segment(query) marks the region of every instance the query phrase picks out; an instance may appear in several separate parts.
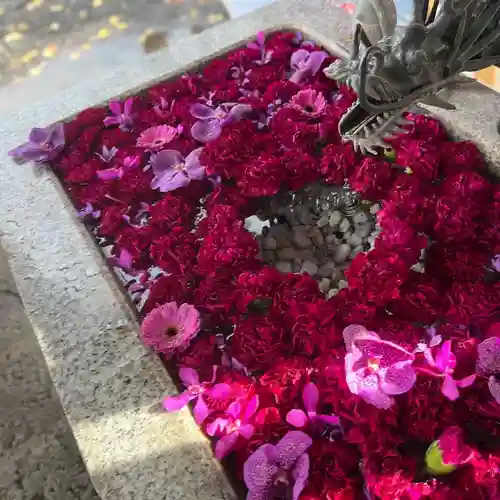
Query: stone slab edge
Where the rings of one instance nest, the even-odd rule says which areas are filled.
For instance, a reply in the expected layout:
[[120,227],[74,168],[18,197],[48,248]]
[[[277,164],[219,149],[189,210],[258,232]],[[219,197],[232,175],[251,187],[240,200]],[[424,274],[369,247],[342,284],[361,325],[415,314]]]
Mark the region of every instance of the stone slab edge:
[[[25,140],[30,128],[66,119],[82,109],[151,85],[220,54],[254,36],[257,31],[287,28],[301,30],[334,52],[343,51],[333,40],[347,41],[350,31],[350,20],[345,12],[326,0],[283,0],[253,13],[177,43],[133,65],[127,65],[126,54],[116,53],[116,65],[105,74],[90,75],[85,82],[54,94],[50,92],[50,81],[40,78],[40,85],[47,87],[47,99],[30,106],[29,101],[13,102],[9,111],[0,118],[0,232],[17,285],[83,458],[96,489],[103,500],[231,499],[234,494],[218,463],[214,460],[208,443],[187,411],[171,414],[162,413],[159,403],[164,395],[176,393],[176,388],[156,357],[145,349],[138,338],[138,325],[100,254],[85,229],[76,219],[68,199],[50,172],[16,164],[7,156],[7,151]],[[452,113],[442,112],[441,117],[452,125],[457,135],[469,137],[479,143],[493,163],[497,163],[496,114],[500,107],[500,96],[482,88],[479,94],[461,91],[452,97],[460,110]]]

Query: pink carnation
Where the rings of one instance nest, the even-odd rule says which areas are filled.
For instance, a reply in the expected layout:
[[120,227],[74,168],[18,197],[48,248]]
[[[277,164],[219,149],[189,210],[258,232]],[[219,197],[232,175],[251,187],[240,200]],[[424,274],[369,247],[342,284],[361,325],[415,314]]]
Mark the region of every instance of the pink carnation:
[[200,315],[196,308],[188,304],[182,304],[179,308],[175,302],[170,302],[154,309],[147,315],[142,324],[141,328],[141,332],[144,343],[156,351],[165,355],[169,359],[174,353],[185,351],[189,345],[192,339],[196,336],[200,329]]

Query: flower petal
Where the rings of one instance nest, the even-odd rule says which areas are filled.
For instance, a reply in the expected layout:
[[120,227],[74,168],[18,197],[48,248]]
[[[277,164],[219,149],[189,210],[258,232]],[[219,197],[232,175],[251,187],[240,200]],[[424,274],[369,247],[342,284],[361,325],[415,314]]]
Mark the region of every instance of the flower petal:
[[217,418],[212,422],[206,425],[206,431],[209,436],[214,436],[222,434],[226,428],[228,426],[229,422],[227,418]]
[[186,367],[181,367],[179,371],[179,376],[184,385],[189,386],[187,387],[192,386],[199,385],[200,382],[199,377],[197,373],[194,369]]
[[124,104],[123,113],[128,116],[131,114],[133,105],[133,98],[129,97],[131,98],[127,98]]
[[195,103],[190,107],[189,111],[192,116],[197,119],[202,120],[207,120],[215,118],[215,111],[210,107],[204,104],[199,103]]
[[240,426],[239,433],[246,439],[250,439],[254,433],[255,432],[255,428],[253,425],[249,424],[244,424]]
[[471,386],[474,382],[476,378],[476,374],[473,374],[469,376],[459,380],[456,380],[458,387],[463,388]]
[[305,426],[309,420],[306,414],[302,410],[298,409],[290,410],[286,416],[286,421],[291,425],[297,428],[301,428]]
[[368,337],[374,336],[374,338],[378,338],[378,335],[374,334],[374,332],[370,332],[362,325],[353,324],[346,327],[343,331],[343,336],[346,348],[348,351],[351,350],[351,346],[355,339],[360,338],[364,336],[370,336]]
[[[279,471],[278,465],[272,462],[269,457],[273,452],[275,447],[270,444],[264,444],[257,449],[246,461],[243,468],[243,474],[245,483],[251,494],[255,495],[252,498],[256,499],[261,498],[265,500],[266,496],[265,494],[272,485],[274,475]],[[260,493],[263,496],[255,496]]]
[[488,384],[489,389],[491,394],[495,400],[496,402],[500,404],[500,382],[493,376],[492,375],[489,379]]
[[443,373],[448,372],[454,369],[456,365],[456,358],[451,349],[452,343],[450,339],[444,343],[438,351],[435,357],[435,363],[436,367]]
[[203,423],[210,413],[210,411],[204,400],[202,395],[200,395],[197,401],[193,410],[194,417],[197,424],[200,425]]
[[162,193],[168,192],[187,186],[190,182],[189,177],[183,172],[175,172],[172,177],[169,172],[165,172],[165,174],[160,176],[154,177],[151,183],[151,189],[157,189]]
[[219,383],[221,384],[216,384],[209,392],[210,397],[218,400],[225,399],[229,398],[232,392],[231,388],[228,384],[224,383]]
[[118,264],[119,262],[120,267],[127,270],[132,268],[133,260],[132,254],[125,249],[121,249],[119,255]]
[[412,388],[416,381],[416,374],[410,363],[406,363],[402,365],[400,364],[395,366],[389,367],[380,381],[380,388],[385,394],[392,395],[396,395],[406,393]]
[[441,389],[442,393],[449,399],[453,401],[459,397],[458,387],[456,382],[450,375],[446,375],[443,382]]
[[215,455],[217,459],[221,460],[231,453],[237,441],[239,436],[239,432],[234,432],[222,437],[217,443],[215,447]]
[[305,453],[299,457],[292,472],[292,477],[294,480],[292,495],[292,500],[298,500],[299,497],[306,484],[309,474],[310,463],[308,454]]
[[242,104],[238,104],[233,106],[229,112],[227,117],[224,121],[224,124],[228,124],[237,121],[241,120],[244,116],[246,114],[252,111],[252,107],[250,105]]
[[478,364],[482,371],[488,373],[495,373],[500,372],[500,337],[491,337],[486,339],[479,344],[477,349],[478,357]]
[[164,398],[163,402],[163,406],[166,410],[170,412],[179,410],[185,407],[193,397],[189,393],[188,391],[185,391],[177,396],[172,396]]
[[116,100],[111,100],[109,103],[109,107],[110,111],[116,115],[121,115],[122,113],[122,109],[120,101]]
[[340,426],[340,418],[334,415],[317,415],[315,418],[321,422],[333,427],[338,426]]
[[303,400],[305,408],[308,413],[312,412],[316,412],[317,407],[319,400],[319,392],[316,386],[312,383],[308,383],[304,388],[302,395]]
[[396,344],[391,342],[373,338],[367,338],[363,337],[354,339],[353,344],[356,347],[361,351],[364,359],[374,358],[378,358],[380,362],[380,366],[383,368],[389,367],[397,363],[411,361],[415,358],[414,354],[408,351]]
[[163,150],[152,157],[151,163],[153,172],[155,175],[159,175],[164,172],[169,170],[184,162],[184,159],[181,153],[175,150]]
[[235,420],[239,418],[241,414],[242,410],[242,406],[239,401],[233,401],[235,402],[231,403],[225,412],[227,414],[234,418]]
[[248,421],[254,414],[257,410],[259,406],[259,397],[256,395],[251,398],[246,407],[245,412],[243,419],[244,421]]
[[305,453],[307,449],[311,446],[312,440],[310,436],[300,431],[289,431],[277,444],[274,449],[272,455],[273,459],[284,469],[289,470],[295,463],[301,455]]
[[325,60],[328,56],[327,52],[321,51],[315,51],[311,52],[307,61],[307,66],[311,73],[311,75],[315,75],[319,70],[321,66]]
[[222,131],[220,121],[216,119],[212,119],[205,121],[198,121],[194,123],[191,129],[191,133],[193,138],[198,141],[204,143],[215,140],[219,137]]
[[309,51],[308,51],[304,49],[299,49],[293,53],[290,59],[290,64],[293,69],[298,70],[299,68],[299,64],[304,62],[308,59],[309,55]]
[[115,180],[119,179],[123,176],[123,172],[122,168],[112,168],[104,170],[100,170],[96,172],[96,176],[101,180]]

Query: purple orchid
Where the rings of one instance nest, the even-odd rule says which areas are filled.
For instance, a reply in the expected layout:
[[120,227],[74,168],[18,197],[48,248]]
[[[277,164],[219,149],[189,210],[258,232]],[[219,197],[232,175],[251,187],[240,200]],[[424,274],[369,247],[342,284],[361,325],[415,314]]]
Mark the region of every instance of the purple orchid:
[[115,147],[109,148],[103,144],[101,153],[95,153],[102,161],[107,163],[111,161],[115,156],[119,149]]
[[417,353],[425,353],[429,349],[438,346],[442,341],[442,336],[437,334],[437,329],[433,326],[431,326],[425,329],[429,337],[429,343],[425,342],[424,340],[417,344],[417,347],[414,352]]
[[289,431],[276,445],[266,444],[262,445],[248,458],[244,465],[244,480],[248,490],[247,500],[272,500],[276,498],[289,498],[293,500],[297,500],[306,484],[309,473],[309,457],[306,452],[312,443],[312,439],[306,434],[300,431]]
[[114,125],[118,125],[120,129],[124,131],[128,131],[132,129],[133,123],[133,117],[132,113],[133,99],[131,98],[127,98],[122,108],[120,101],[110,101],[109,106],[111,113],[112,111],[113,116],[109,116],[104,118],[103,122],[106,127]]
[[102,170],[98,170],[96,173],[98,179],[106,181],[111,180],[115,180],[119,179],[123,176],[124,172],[123,168],[121,167],[117,167],[119,168],[111,168]]
[[247,48],[258,50],[260,51],[260,59],[255,61],[259,65],[264,65],[269,63],[272,59],[272,51],[266,51],[265,46],[265,35],[262,31],[257,34],[256,42],[251,42],[247,44]]
[[464,388],[470,386],[475,381],[476,375],[474,374],[459,380],[453,379],[453,373],[456,366],[456,357],[452,350],[452,341],[448,340],[440,347],[435,347],[435,356],[431,348],[425,349],[423,353],[425,358],[428,363],[437,373],[429,372],[422,370],[426,373],[443,378],[443,382],[441,388],[441,392],[450,400],[456,400],[459,396],[458,388]]
[[137,168],[140,164],[141,158],[137,155],[133,155],[135,156],[128,156],[124,158],[123,163],[123,167],[128,170],[131,170]]
[[481,342],[478,346],[477,350],[478,352],[477,368],[478,373],[482,374],[489,375],[488,386],[491,394],[496,402],[500,404],[500,337],[490,337]]
[[306,412],[299,409],[294,409],[288,412],[286,419],[289,424],[295,426],[293,427],[301,428],[305,426],[309,423],[315,428],[321,432],[326,426],[336,427],[340,427],[340,419],[334,415],[318,415],[316,411],[319,400],[319,392],[314,383],[308,383],[304,388],[302,394],[303,403],[306,410]]
[[179,151],[171,150],[164,150],[155,155],[151,161],[154,177],[151,183],[152,189],[157,189],[161,192],[168,192],[188,185],[193,180],[199,180],[204,178],[205,174],[205,167],[201,165],[199,158],[203,148],[194,149],[185,159]]
[[212,386],[216,377],[216,367],[214,367],[212,380],[208,382],[200,382],[198,375],[194,369],[183,367],[179,371],[180,379],[187,388],[186,390],[177,396],[166,397],[163,402],[164,408],[169,412],[181,410],[192,400],[197,399],[193,412],[196,423],[200,426],[211,412],[204,399],[204,395],[208,395],[212,398],[218,400],[228,398],[231,392],[230,385],[223,383],[217,384]]
[[79,211],[77,215],[80,219],[97,219],[101,216],[101,211],[99,210],[95,210],[91,203],[87,202],[84,208]]
[[52,160],[63,150],[65,143],[64,128],[63,124],[56,124],[43,128],[32,128],[27,142],[9,151],[7,155],[27,161],[43,162]]
[[108,258],[108,262],[110,266],[119,268],[128,271],[132,269],[133,261],[133,256],[127,249],[121,248],[118,254],[118,257],[112,256]]
[[255,432],[255,428],[252,422],[259,405],[259,401],[258,396],[253,396],[248,402],[245,408],[239,401],[232,402],[225,412],[225,416],[216,418],[212,423],[208,424],[206,430],[208,435],[212,436],[216,436],[224,434],[215,446],[215,454],[218,459],[221,460],[231,453],[235,446],[240,436],[246,439],[250,439]]
[[491,262],[493,270],[500,273],[500,254],[497,254],[492,258]]
[[290,64],[293,72],[289,80],[297,84],[301,83],[312,76],[316,75],[328,55],[325,51],[316,51],[310,52],[305,49],[299,49],[292,54]]
[[204,143],[215,140],[220,136],[223,127],[242,119],[244,115],[252,110],[251,105],[231,103],[223,103],[214,110],[208,105],[197,103],[190,107],[190,112],[193,117],[199,120],[193,124],[191,131],[192,137],[200,142]]
[[414,354],[391,342],[382,340],[375,332],[371,332],[359,325],[351,325],[344,329],[343,335],[347,351],[345,358],[346,381],[352,393],[358,395],[368,402],[381,409],[388,409],[395,401],[391,396],[402,394],[409,391],[413,386],[416,380],[416,375],[412,365],[415,358]]

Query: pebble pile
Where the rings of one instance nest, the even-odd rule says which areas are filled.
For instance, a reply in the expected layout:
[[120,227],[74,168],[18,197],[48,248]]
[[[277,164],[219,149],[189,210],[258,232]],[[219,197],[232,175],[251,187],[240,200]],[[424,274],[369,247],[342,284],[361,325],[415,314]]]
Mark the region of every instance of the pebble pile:
[[320,289],[328,298],[336,295],[339,290],[348,286],[344,274],[352,259],[361,252],[370,251],[380,230],[376,223],[376,214],[380,209],[380,205],[361,201],[354,192],[347,187],[343,188],[314,184],[297,193],[280,194],[269,200],[265,207],[255,216],[246,219],[246,227],[255,234],[261,245],[262,260],[285,273],[308,273],[318,281]]

